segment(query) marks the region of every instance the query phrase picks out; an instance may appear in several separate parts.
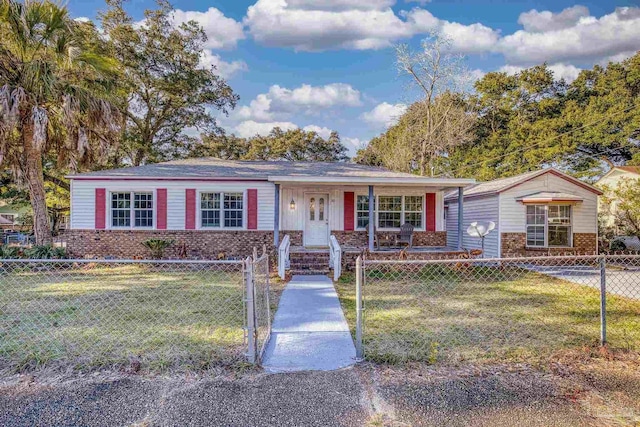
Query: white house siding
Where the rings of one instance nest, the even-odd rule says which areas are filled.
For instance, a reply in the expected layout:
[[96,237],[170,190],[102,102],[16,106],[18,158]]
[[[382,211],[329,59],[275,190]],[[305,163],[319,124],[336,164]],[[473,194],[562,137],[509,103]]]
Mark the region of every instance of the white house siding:
[[[305,193],[318,193],[329,194],[329,222],[330,230],[344,231],[344,192],[354,192],[356,197],[360,195],[368,195],[368,186],[357,187],[331,186],[332,187],[292,186],[283,185],[281,189],[281,230],[303,230],[306,210],[305,201]],[[428,188],[408,187],[374,186],[374,195],[419,195],[423,196],[430,191]],[[436,231],[445,231],[445,226],[443,218],[443,192],[436,191]],[[297,206],[294,210],[289,209],[292,198]],[[354,211],[354,220],[357,220]]]
[[516,201],[520,197],[543,191],[567,193],[583,198],[584,202],[575,204],[572,210],[572,233],[597,233],[597,194],[550,173],[547,173],[501,193],[499,198],[500,206],[501,233],[526,233],[526,206],[520,202]]
[[[489,234],[485,239],[485,255],[488,257],[498,257],[500,244],[499,229],[500,224],[499,219],[499,204],[497,195],[468,199],[464,202],[463,235],[463,248],[468,249],[481,249],[481,239],[469,236],[466,231],[472,221],[485,222],[492,221],[496,223],[496,229]],[[458,201],[455,199],[447,202],[448,207],[446,224],[447,236],[447,245],[451,247],[457,247],[458,241]]]
[[[274,218],[274,207],[275,187],[273,183],[252,181],[243,182],[203,181],[163,181],[129,180],[125,181],[73,180],[71,195],[71,229],[95,229],[95,188],[105,188],[107,192],[107,218],[109,218],[109,210],[110,192],[125,191],[154,191],[160,189],[167,189],[167,230],[185,230],[185,205],[186,189],[194,189],[198,192],[245,192],[245,218],[243,222],[246,229],[246,189],[258,189],[258,230],[273,230]],[[107,219],[107,229],[110,224]]]

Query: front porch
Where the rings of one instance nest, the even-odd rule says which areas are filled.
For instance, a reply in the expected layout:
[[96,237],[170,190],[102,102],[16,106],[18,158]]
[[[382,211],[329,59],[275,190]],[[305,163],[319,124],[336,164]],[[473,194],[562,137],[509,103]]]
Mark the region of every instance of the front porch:
[[[279,271],[283,277],[286,267],[299,273],[304,269],[317,273],[341,263],[344,258],[346,268],[350,268],[358,255],[363,253],[383,259],[394,259],[402,256],[418,259],[435,259],[443,257],[464,257],[461,238],[456,248],[447,247],[447,235],[444,205],[444,194],[456,189],[461,196],[462,189],[473,180],[427,178],[402,174],[397,177],[355,177],[351,178],[315,177],[270,177],[275,184],[274,223],[274,245],[279,248]],[[410,247],[405,249],[398,247],[396,238],[400,233]],[[458,235],[462,236],[462,215],[458,223]]]
[[[370,260],[427,260],[468,258],[480,255],[476,253],[472,254],[465,250],[443,246],[414,246],[410,248],[392,247],[382,247],[373,251],[369,251],[365,248],[354,246],[342,246],[338,244],[338,247],[322,248],[309,248],[302,246],[290,246],[288,250],[288,267],[284,268],[294,274],[328,274],[334,269],[334,279],[340,277],[342,271],[354,271],[357,257],[364,256]],[[339,261],[339,267],[335,264],[335,260]],[[290,242],[287,234],[285,241]],[[338,273],[335,275],[336,267],[338,267]]]

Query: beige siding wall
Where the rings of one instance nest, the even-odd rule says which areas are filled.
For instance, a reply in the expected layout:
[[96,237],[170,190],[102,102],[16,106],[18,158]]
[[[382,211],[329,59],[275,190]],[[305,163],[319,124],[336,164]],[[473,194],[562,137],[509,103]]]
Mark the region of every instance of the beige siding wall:
[[500,220],[501,224],[500,231],[504,233],[524,233],[526,229],[526,206],[515,200],[521,197],[541,191],[560,192],[575,195],[583,198],[584,202],[574,205],[572,212],[572,221],[573,233],[597,233],[597,195],[588,190],[552,174],[548,173],[528,181],[500,194],[499,198],[500,210]]

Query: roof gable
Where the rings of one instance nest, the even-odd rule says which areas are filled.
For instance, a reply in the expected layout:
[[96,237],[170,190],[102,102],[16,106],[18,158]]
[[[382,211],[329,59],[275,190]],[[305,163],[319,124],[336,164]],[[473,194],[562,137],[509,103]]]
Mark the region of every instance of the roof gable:
[[[549,173],[559,177],[596,194],[601,195],[602,191],[597,188],[569,175],[562,172],[554,168],[545,168],[514,176],[480,183],[465,189],[464,194],[465,197],[476,197],[487,196],[501,193],[516,187],[524,183]],[[449,194],[446,199],[457,197],[455,194]]]

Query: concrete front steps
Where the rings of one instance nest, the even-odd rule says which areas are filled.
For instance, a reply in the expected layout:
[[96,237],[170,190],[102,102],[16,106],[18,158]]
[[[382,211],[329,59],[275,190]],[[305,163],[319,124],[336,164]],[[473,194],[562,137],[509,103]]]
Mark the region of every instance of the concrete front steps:
[[317,249],[319,250],[291,251],[289,255],[290,263],[290,273],[293,275],[325,275],[330,272],[329,265],[329,250]]

